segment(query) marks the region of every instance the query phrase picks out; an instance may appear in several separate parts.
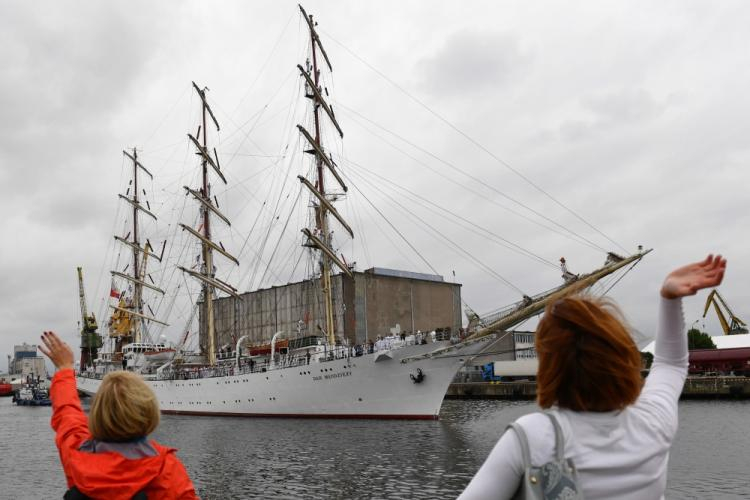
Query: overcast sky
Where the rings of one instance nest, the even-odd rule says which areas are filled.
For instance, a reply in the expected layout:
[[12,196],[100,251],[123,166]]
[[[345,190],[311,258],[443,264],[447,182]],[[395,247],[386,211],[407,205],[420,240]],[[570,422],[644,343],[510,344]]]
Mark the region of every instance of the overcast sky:
[[[344,139],[327,124],[324,137],[349,185],[349,195],[337,205],[356,231],[354,242],[336,238],[341,252],[361,270],[376,266],[440,274],[463,285],[462,298],[481,314],[557,285],[561,275],[554,265],[563,255],[578,274],[602,265],[606,249],[626,254],[641,245],[656,249],[611,290],[635,329],[653,335],[659,283],[671,268],[718,250],[729,258],[729,272],[720,290],[740,318],[750,319],[748,216],[750,83],[750,6],[745,2],[380,2],[308,1],[304,6],[314,17],[334,71],[323,75]],[[151,298],[156,314],[174,325],[163,333],[175,340],[191,315],[187,300],[198,288],[174,271],[174,264],[189,265],[197,247],[176,227],[179,221],[197,228],[196,211],[181,186],[197,187],[197,161],[185,134],[198,130],[198,102],[190,81],[205,88],[222,130],[209,129],[209,138],[217,148],[229,185],[213,184],[221,208],[234,220],[231,229],[215,229],[226,248],[242,259],[237,269],[220,260],[218,274],[243,290],[282,284],[304,272],[305,262],[297,260],[306,207],[291,208],[301,189],[295,177],[309,168],[295,124],[310,122],[296,66],[308,56],[307,32],[295,2],[129,2],[0,2],[0,196],[4,229],[0,253],[0,352],[11,352],[15,343],[36,342],[41,331],[54,328],[75,346],[79,317],[76,266],[84,267],[88,305],[104,323],[111,269],[123,269],[129,254],[114,244],[113,234],[126,236],[126,211],[116,194],[125,193],[130,172],[121,150],[135,148],[155,179],[141,181],[158,222],[142,224],[155,246],[167,239],[167,260],[153,267],[153,277],[169,291],[163,302]],[[686,300],[686,322],[700,324],[704,295]],[[535,255],[521,255],[495,243],[499,236]],[[704,322],[710,334],[721,333],[713,315]]]

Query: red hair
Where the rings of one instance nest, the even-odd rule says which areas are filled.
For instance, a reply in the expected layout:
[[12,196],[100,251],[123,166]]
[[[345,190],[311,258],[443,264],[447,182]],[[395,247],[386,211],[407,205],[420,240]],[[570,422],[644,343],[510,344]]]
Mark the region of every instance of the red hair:
[[607,299],[582,296],[574,296],[550,301],[536,331],[535,344],[539,359],[537,379],[537,403],[543,408],[548,408],[556,404],[560,407],[577,411],[590,411],[601,412],[622,409],[636,401],[642,387],[640,354],[625,325],[620,312],[614,303]]

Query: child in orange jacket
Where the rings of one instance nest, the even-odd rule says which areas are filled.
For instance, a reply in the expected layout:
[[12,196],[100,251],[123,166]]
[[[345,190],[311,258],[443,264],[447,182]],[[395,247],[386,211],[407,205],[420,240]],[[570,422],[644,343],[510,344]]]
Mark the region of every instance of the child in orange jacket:
[[161,446],[156,441],[147,441],[147,437],[159,424],[159,406],[153,391],[134,373],[122,371],[112,372],[106,375],[93,401],[88,420],[81,408],[73,367],[74,359],[72,350],[52,332],[45,332],[42,338],[45,347],[39,347],[52,361],[58,369],[52,381],[50,392],[53,409],[51,424],[56,433],[56,441],[68,486],[77,495],[70,498],[105,498],[109,500],[130,499],[143,494],[149,499],[171,499],[188,500],[197,498],[193,485],[182,464],[175,454],[175,449]]

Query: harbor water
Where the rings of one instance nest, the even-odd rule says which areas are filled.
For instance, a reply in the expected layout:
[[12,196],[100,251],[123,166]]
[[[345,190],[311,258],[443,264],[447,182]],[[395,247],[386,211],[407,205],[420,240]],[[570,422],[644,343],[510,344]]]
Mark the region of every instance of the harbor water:
[[[177,449],[202,499],[247,498],[455,498],[469,481],[509,422],[536,409],[534,404],[526,402],[475,400],[446,400],[439,421],[318,420],[164,416],[154,438]],[[750,447],[750,434],[745,429],[750,402],[736,401],[682,401],[680,405],[680,427],[670,458],[667,498],[750,498],[750,483],[747,479],[747,451]],[[0,465],[4,476],[2,497],[18,499],[61,498],[66,488],[49,423],[51,411],[50,407],[15,407],[8,397],[0,400]]]

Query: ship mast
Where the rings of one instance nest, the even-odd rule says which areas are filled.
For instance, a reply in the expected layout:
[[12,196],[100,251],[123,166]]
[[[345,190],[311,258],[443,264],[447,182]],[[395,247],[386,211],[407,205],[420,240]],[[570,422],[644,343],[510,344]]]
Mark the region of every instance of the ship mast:
[[[239,299],[235,288],[215,277],[213,251],[217,252],[239,266],[239,261],[225,250],[222,245],[216,243],[212,240],[211,229],[211,214],[215,215],[229,226],[229,220],[219,211],[215,196],[211,199],[211,185],[209,177],[209,166],[226,185],[227,182],[220,168],[218,155],[215,148],[213,159],[209,152],[207,140],[207,118],[210,117],[218,132],[220,127],[206,99],[205,91],[192,82],[193,87],[201,99],[202,103],[202,125],[198,128],[197,138],[188,133],[189,138],[197,150],[197,155],[201,156],[202,180],[202,186],[199,191],[183,186],[187,193],[192,195],[201,205],[201,229],[196,230],[184,224],[179,224],[183,229],[201,241],[201,267],[199,272],[178,266],[182,271],[198,280],[202,283],[203,315],[206,322],[206,339],[205,354],[209,365],[214,365],[216,361],[216,339],[213,302],[216,288]],[[200,138],[203,131],[202,144]]]
[[337,257],[335,252],[331,247],[331,240],[327,214],[332,214],[353,237],[352,230],[332,205],[327,195],[324,173],[326,169],[333,175],[345,193],[347,188],[337,171],[336,166],[331,157],[324,152],[321,137],[321,124],[320,109],[324,111],[343,139],[343,134],[331,107],[323,97],[320,84],[320,71],[318,67],[318,49],[322,55],[329,70],[332,71],[332,66],[316,31],[312,15],[308,15],[300,4],[300,10],[309,28],[312,56],[312,66],[306,69],[298,64],[298,68],[306,83],[306,96],[313,102],[314,137],[302,126],[298,124],[298,129],[311,148],[304,152],[315,155],[317,179],[315,185],[300,175],[299,180],[310,190],[317,200],[315,206],[315,235],[307,227],[301,231],[308,237],[306,245],[318,249],[320,253],[321,290],[323,295],[325,320],[325,332],[330,346],[335,344],[335,327],[331,277],[333,264],[350,277],[352,277],[350,268]]
[[[129,342],[142,342],[142,323],[147,320],[167,326],[166,323],[144,314],[143,288],[145,287],[163,295],[165,291],[145,281],[146,274],[146,261],[149,256],[161,262],[161,257],[153,253],[148,239],[143,247],[141,244],[139,230],[139,213],[143,213],[157,221],[157,217],[151,212],[147,200],[144,207],[139,198],[139,171],[143,171],[153,180],[153,175],[149,171],[138,159],[137,149],[133,148],[131,153],[123,150],[123,154],[132,161],[133,174],[131,186],[133,190],[132,198],[128,196],[130,189],[124,194],[117,195],[132,206],[132,229],[129,234],[124,237],[114,236],[116,240],[132,249],[132,263],[128,266],[133,271],[129,274],[114,270],[110,271],[113,277],[118,277],[133,283],[133,292],[130,304],[111,305],[109,306],[117,312],[129,318],[129,330],[124,334],[117,335],[115,352],[121,352],[123,347]],[[127,238],[132,235],[132,239]],[[142,255],[143,261],[140,261]]]

